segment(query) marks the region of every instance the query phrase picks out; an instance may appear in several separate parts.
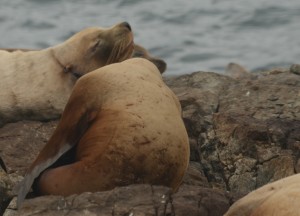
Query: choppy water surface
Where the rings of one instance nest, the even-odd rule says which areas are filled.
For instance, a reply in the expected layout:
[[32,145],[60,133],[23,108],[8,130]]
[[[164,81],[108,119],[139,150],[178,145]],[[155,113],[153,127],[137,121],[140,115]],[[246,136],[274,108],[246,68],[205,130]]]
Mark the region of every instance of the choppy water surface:
[[243,0],[154,0],[81,0],[66,1],[60,0],[0,0],[0,32],[1,36],[0,47],[43,48],[54,45],[63,41],[74,33],[86,27],[93,26],[107,27],[121,21],[128,21],[132,26],[135,36],[135,42],[149,49],[152,54],[164,58],[168,64],[167,75],[182,74],[200,70],[222,72],[229,62],[239,63],[250,70],[254,70],[271,68],[276,66],[285,67],[293,63],[300,63],[300,0],[253,0],[249,1]]

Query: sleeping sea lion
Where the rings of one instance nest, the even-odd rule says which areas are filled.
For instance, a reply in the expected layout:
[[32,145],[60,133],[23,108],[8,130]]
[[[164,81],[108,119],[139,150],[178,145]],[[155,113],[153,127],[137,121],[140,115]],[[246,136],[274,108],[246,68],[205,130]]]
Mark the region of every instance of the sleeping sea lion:
[[[82,77],[77,81],[58,125],[50,139],[28,170],[20,186],[17,204],[19,208],[35,179],[35,189],[42,195],[50,194],[67,196],[71,194],[77,194],[87,191],[91,192],[109,190],[115,187],[141,183],[170,186],[175,192],[180,184],[188,166],[190,153],[187,133],[181,115],[181,106],[175,94],[166,86],[158,69],[154,64],[144,58],[132,58],[119,63],[111,64],[96,70]],[[60,160],[67,155],[69,159],[63,164],[54,163]]]
[[47,120],[57,118],[60,116],[71,93],[72,88],[79,77],[89,72],[108,64],[122,61],[131,57],[134,49],[133,36],[130,25],[126,22],[124,22],[109,28],[102,28],[94,27],[85,29],[79,32],[61,44],[46,49],[35,51],[19,51],[11,52],[0,49],[0,72],[1,76],[0,83],[0,126],[8,122],[14,122],[22,119],[33,120]]
[[[154,57],[149,53],[147,49],[140,45],[136,44],[134,44],[134,50],[132,56],[132,58],[137,57],[146,58],[157,66],[161,74],[165,72],[167,68],[167,65],[165,61],[160,58],[156,57]],[[22,48],[0,48],[0,50],[4,50],[10,52],[22,51],[23,52],[34,51],[34,49]]]

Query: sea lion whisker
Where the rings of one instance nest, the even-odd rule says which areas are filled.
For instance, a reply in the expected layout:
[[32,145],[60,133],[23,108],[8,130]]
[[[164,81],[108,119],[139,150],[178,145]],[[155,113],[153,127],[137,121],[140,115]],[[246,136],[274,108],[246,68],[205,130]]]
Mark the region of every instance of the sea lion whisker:
[[109,57],[108,62],[107,60],[108,64],[110,64],[116,62],[116,59],[120,59],[120,52],[121,46],[119,45],[123,42],[121,40],[120,43],[115,43],[114,47],[113,48],[110,56]]
[[121,59],[122,55],[122,41],[118,47],[117,54],[115,55],[119,58],[117,59]]
[[[118,54],[118,57],[122,62],[125,58],[126,60],[127,55],[126,48],[129,48],[125,45],[127,45],[127,40],[123,40],[120,45],[119,48],[120,46]],[[131,49],[128,49],[128,53],[130,50]]]
[[116,60],[116,58],[120,59],[121,57],[122,52],[121,54],[122,46],[123,41],[119,41],[121,42],[117,45],[116,54],[114,57]]

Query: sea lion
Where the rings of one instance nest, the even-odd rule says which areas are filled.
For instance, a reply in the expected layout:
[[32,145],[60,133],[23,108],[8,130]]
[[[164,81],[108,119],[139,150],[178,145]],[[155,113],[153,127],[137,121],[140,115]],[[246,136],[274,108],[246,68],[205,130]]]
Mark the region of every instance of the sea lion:
[[233,204],[224,216],[262,216],[266,215],[279,216],[286,216],[299,215],[300,191],[300,174],[296,174],[276,181],[268,184],[250,193]]
[[[155,57],[154,57],[149,53],[147,49],[146,50],[143,46],[136,44],[134,44],[134,50],[132,56],[131,56],[132,58],[137,57],[146,58],[157,66],[161,74],[165,72],[167,67],[167,65],[165,61],[159,58]],[[0,50],[5,50],[9,52],[21,51],[26,52],[30,51],[34,51],[33,49],[21,48],[0,48]]]
[[1,76],[0,83],[0,126],[8,122],[18,121],[22,119],[35,120],[46,120],[56,118],[60,116],[70,95],[75,82],[81,76],[89,72],[108,64],[122,61],[131,57],[134,48],[133,35],[130,25],[126,22],[122,22],[109,28],[100,28],[96,27],[88,28],[79,32],[61,44],[43,50],[35,51],[20,51],[10,52],[3,50],[0,51],[0,72]]
[[[148,183],[154,185],[166,185],[176,190],[180,185],[185,172],[188,166],[190,153],[187,133],[181,115],[181,106],[176,96],[165,84],[160,73],[153,63],[143,58],[132,58],[122,62],[109,65],[96,70],[82,77],[77,81],[58,125],[50,139],[28,170],[20,186],[17,203],[19,207],[36,177],[35,186],[40,194],[67,195],[89,191],[93,192],[113,189],[117,186],[123,186],[135,183]],[[49,169],[61,156],[65,155],[70,151],[72,160],[65,164],[56,165]]]

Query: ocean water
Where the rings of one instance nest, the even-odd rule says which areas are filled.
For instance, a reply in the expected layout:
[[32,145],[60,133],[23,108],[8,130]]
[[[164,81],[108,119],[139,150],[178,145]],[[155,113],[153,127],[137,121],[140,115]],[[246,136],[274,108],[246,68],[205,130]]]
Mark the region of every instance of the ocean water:
[[294,63],[300,63],[300,0],[294,0],[210,0],[66,0],[0,0],[0,48],[27,48],[40,49],[60,43],[76,32],[90,26],[108,27],[122,21],[128,21],[133,29],[136,43],[145,46],[153,55],[163,58],[168,64],[166,75],[174,75],[190,73],[196,71],[212,71],[223,73],[228,63],[233,62],[241,64],[248,70],[253,71],[278,67],[287,67]]

